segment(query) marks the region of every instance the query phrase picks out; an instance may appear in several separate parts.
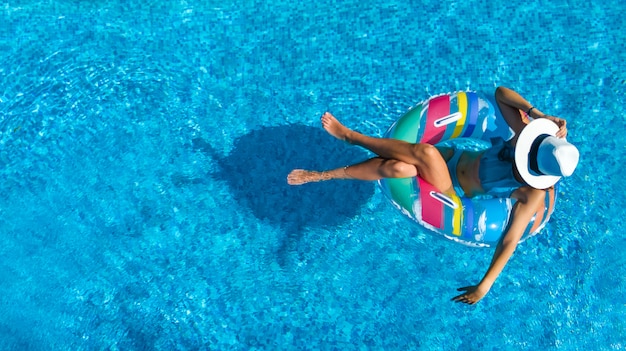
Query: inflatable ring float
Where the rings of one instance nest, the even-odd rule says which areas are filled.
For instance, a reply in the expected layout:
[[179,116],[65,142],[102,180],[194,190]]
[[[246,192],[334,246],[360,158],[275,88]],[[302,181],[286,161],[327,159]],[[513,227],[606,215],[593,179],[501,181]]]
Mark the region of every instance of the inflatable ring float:
[[[507,228],[511,212],[516,200],[508,197],[493,197],[488,195],[470,198],[444,194],[419,177],[409,178],[385,179],[379,180],[379,185],[392,204],[408,218],[438,235],[469,246],[480,247],[488,247],[496,245]],[[508,140],[507,133],[511,133],[508,127],[504,128],[502,118],[497,116],[493,102],[476,92],[457,92],[432,97],[416,105],[393,124],[386,133],[384,137],[402,140],[412,143],[426,143],[434,145],[448,143],[453,145],[469,140],[476,141],[477,150],[489,148],[491,138],[500,136]],[[521,240],[538,234],[548,221],[553,211],[556,198],[555,188],[547,189],[544,203],[538,207]]]

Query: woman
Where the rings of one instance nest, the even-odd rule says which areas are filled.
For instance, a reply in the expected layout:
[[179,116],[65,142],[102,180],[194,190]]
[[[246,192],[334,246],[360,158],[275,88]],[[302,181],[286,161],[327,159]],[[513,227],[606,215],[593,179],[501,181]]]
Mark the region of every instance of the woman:
[[[578,150],[564,139],[567,134],[566,121],[560,118],[546,115],[534,107],[518,93],[508,88],[500,87],[495,92],[498,117],[502,116],[514,133],[514,137],[507,141],[501,140],[485,151],[475,152],[457,150],[447,147],[437,147],[427,144],[413,144],[398,140],[370,137],[344,127],[332,114],[326,112],[321,119],[324,129],[334,137],[365,148],[379,155],[361,163],[323,172],[294,169],[288,176],[288,183],[292,185],[335,179],[377,180],[383,178],[402,178],[419,176],[444,193],[470,197],[482,194],[498,196],[509,196],[517,200],[511,214],[508,228],[496,248],[490,266],[482,279],[477,285],[460,288],[461,294],[453,298],[454,301],[470,304],[476,303],[486,295],[510,258],[539,205],[544,201],[545,189],[552,187],[562,176],[570,176],[577,165],[579,156]],[[522,116],[528,116],[537,120],[530,123]]]

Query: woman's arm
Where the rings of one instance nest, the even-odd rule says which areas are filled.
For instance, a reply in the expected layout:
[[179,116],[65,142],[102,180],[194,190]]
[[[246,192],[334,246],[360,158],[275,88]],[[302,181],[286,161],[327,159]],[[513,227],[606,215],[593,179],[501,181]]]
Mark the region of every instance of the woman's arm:
[[457,290],[465,292],[457,296],[451,300],[470,304],[474,304],[484,297],[488,292],[514,252],[519,241],[540,204],[545,200],[545,190],[540,190],[528,187],[524,187],[517,190],[515,196],[519,199],[512,211],[512,221],[503,237],[498,244],[495,251],[490,265],[486,273],[478,285],[466,287]]
[[495,97],[501,112],[507,123],[515,133],[517,137],[526,124],[527,123],[520,118],[520,110],[525,112],[532,118],[544,118],[549,119],[556,123],[559,127],[559,130],[556,135],[557,137],[562,138],[567,135],[566,120],[553,116],[544,114],[544,113],[534,106],[514,90],[501,86],[496,89]]

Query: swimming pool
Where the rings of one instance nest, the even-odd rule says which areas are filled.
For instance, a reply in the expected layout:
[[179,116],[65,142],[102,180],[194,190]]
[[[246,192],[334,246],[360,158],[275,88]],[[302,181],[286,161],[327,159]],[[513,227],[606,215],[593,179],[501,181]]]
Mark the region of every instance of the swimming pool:
[[[1,221],[0,348],[8,350],[219,350],[314,349],[371,350],[442,349],[446,350],[501,349],[621,350],[626,348],[626,260],[621,248],[626,244],[621,163],[625,158],[626,94],[625,6],[619,2],[554,1],[547,4],[500,0],[483,4],[454,1],[361,1],[300,3],[284,1],[209,2],[69,1],[24,1],[0,6],[0,97]],[[469,248],[436,238],[409,223],[389,205],[375,185],[348,181],[289,188],[284,177],[293,168],[331,168],[367,157],[365,152],[331,140],[318,125],[319,114],[329,109],[350,127],[378,136],[403,112],[429,95],[455,90],[492,91],[498,85],[513,86],[543,111],[567,118],[571,140],[581,148],[581,162],[574,176],[561,183],[556,211],[543,233],[522,244],[488,296],[473,308],[450,303],[456,288],[478,282],[490,259],[492,251]]]

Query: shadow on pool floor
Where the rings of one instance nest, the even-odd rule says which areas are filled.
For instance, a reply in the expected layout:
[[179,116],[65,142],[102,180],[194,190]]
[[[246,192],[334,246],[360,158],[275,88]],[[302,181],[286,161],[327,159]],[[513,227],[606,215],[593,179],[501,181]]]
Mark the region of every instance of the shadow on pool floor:
[[308,184],[301,186],[289,186],[286,182],[287,175],[292,169],[299,168],[314,170],[326,170],[365,160],[369,155],[362,149],[347,144],[330,137],[323,129],[300,125],[285,125],[276,127],[264,127],[253,131],[236,139],[232,151],[227,155],[219,155],[211,144],[205,140],[198,138],[193,140],[194,148],[209,155],[216,160],[219,166],[219,171],[211,174],[212,177],[225,181],[229,186],[231,192],[240,204],[249,208],[257,219],[269,221],[273,226],[281,227],[287,234],[281,250],[288,250],[300,240],[304,228],[328,226],[336,226],[355,216],[374,193],[374,183],[355,181],[332,181]]

